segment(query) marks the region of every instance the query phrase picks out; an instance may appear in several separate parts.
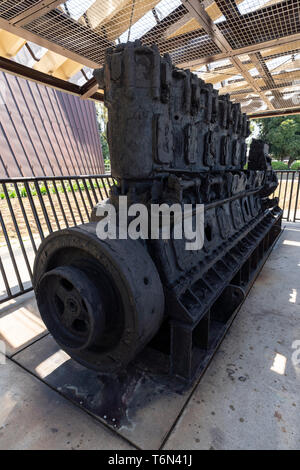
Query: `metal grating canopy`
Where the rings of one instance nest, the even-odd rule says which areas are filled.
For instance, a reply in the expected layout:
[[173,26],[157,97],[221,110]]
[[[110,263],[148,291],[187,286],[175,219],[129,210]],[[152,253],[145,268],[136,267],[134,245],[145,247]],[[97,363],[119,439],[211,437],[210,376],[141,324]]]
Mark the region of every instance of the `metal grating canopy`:
[[104,50],[112,44],[92,29],[75,21],[59,10],[54,10],[41,17],[36,19],[24,26],[26,30],[44,38],[45,39],[58,45],[67,50],[71,51],[96,63],[97,64],[101,64],[104,57]]
[[[236,49],[260,43],[274,39],[278,39],[290,35],[295,34],[300,31],[299,12],[299,2],[294,0],[282,1],[268,1],[250,0],[242,2],[237,6],[237,2],[230,0],[217,0],[216,3],[224,14],[226,20],[219,24],[219,28],[227,39],[233,49]],[[254,9],[255,5],[261,5],[259,9]]]
[[31,7],[40,3],[40,1],[38,0],[33,1],[31,0],[15,1],[17,0],[8,0],[6,1],[1,1],[0,4],[0,16],[3,18],[8,20],[12,20],[20,14],[27,10]]
[[[189,68],[219,89],[220,93],[229,93],[232,99],[242,104],[243,110],[253,116],[268,113],[292,113],[300,111],[300,0],[153,0],[68,0],[64,2],[49,0],[30,0],[16,1],[0,1],[0,55],[57,78],[84,86],[84,97],[88,98],[96,92],[95,83],[90,78],[92,69],[102,65],[106,48],[115,46],[121,42],[139,39],[145,44],[158,44],[161,54],[169,53],[174,63],[183,68]],[[13,36],[20,42],[21,37],[25,41],[13,47]],[[10,38],[2,36],[10,33]]]

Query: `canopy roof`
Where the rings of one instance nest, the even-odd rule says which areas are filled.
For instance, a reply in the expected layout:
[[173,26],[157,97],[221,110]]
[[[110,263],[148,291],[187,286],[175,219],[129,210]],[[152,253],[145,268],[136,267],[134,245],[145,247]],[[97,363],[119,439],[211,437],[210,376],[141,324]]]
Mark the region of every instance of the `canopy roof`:
[[159,0],[69,0],[65,2],[49,0],[0,0],[0,68],[80,95],[85,98],[102,99],[101,92],[92,78],[92,69],[102,65],[106,48],[130,40],[140,39],[145,44],[158,44],[161,54],[168,52],[177,66],[191,69],[206,81],[211,83],[222,93],[229,93],[232,100],[241,103],[243,110],[252,117],[300,113],[300,0]]

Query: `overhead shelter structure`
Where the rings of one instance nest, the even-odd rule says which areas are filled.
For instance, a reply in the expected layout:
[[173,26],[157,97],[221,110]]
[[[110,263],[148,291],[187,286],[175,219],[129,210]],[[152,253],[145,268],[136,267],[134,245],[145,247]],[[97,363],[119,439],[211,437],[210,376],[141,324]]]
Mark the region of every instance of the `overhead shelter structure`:
[[145,0],[69,0],[65,2],[49,0],[1,0],[0,5],[0,69],[79,95],[85,99],[103,100],[103,95],[92,76],[92,70],[103,65],[105,50],[122,42],[139,39],[145,44],[158,44],[161,54],[170,53],[173,63],[182,68],[189,68],[207,82],[211,83],[223,94],[229,93],[233,101],[241,103],[243,111],[248,113],[252,118],[300,113],[300,0]]

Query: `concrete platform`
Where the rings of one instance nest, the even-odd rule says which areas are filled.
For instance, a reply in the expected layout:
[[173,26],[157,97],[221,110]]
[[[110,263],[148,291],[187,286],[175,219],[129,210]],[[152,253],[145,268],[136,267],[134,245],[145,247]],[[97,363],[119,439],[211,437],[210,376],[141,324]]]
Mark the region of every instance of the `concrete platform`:
[[[60,350],[42,325],[32,294],[0,308],[0,338],[6,342],[6,365],[0,365],[0,397],[2,406],[0,410],[0,448],[15,449],[55,448],[140,449],[300,449],[299,394],[300,374],[300,224],[288,224],[217,353],[200,383],[189,389],[173,384],[168,384],[162,376],[140,369],[137,362],[126,377],[104,378],[79,366]],[[298,360],[296,346],[299,350]]]
[[55,392],[11,361],[8,361],[6,365],[1,365],[0,386],[1,405],[0,410],[0,449],[83,449],[113,449],[128,450],[133,449],[129,444],[120,439],[88,415],[74,406]]
[[8,357],[12,357],[16,353],[40,338],[48,334],[45,326],[41,319],[33,292],[28,293],[0,305],[0,340],[4,341],[6,346],[6,353]]
[[[300,398],[299,394],[300,378],[300,353],[298,365],[293,364],[292,359],[294,342],[300,340],[300,226],[289,225],[275,248],[217,353],[165,445],[166,449],[300,449]],[[188,440],[182,436],[189,436]]]

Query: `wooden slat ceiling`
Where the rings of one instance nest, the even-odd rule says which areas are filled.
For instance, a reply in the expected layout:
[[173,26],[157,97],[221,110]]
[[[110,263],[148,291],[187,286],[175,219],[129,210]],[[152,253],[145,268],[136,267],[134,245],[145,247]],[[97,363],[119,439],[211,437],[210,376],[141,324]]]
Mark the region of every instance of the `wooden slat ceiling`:
[[[222,94],[229,93],[234,101],[241,103],[244,111],[251,116],[300,112],[300,0],[148,0],[68,0],[64,2],[49,0],[2,0],[0,4],[0,57],[0,68],[5,69],[8,60],[19,63],[15,73],[22,74],[22,64],[31,67],[33,79],[43,81],[47,75],[52,77],[51,85],[63,88],[63,82],[71,82],[78,87],[75,92],[85,98],[101,99],[101,94],[91,76],[92,69],[102,65],[106,48],[128,40],[140,39],[145,44],[157,43],[162,54],[168,52],[179,67],[191,69],[207,82],[212,83]],[[25,68],[23,75],[31,79],[29,70]],[[10,72],[14,73],[14,66],[8,66]]]

